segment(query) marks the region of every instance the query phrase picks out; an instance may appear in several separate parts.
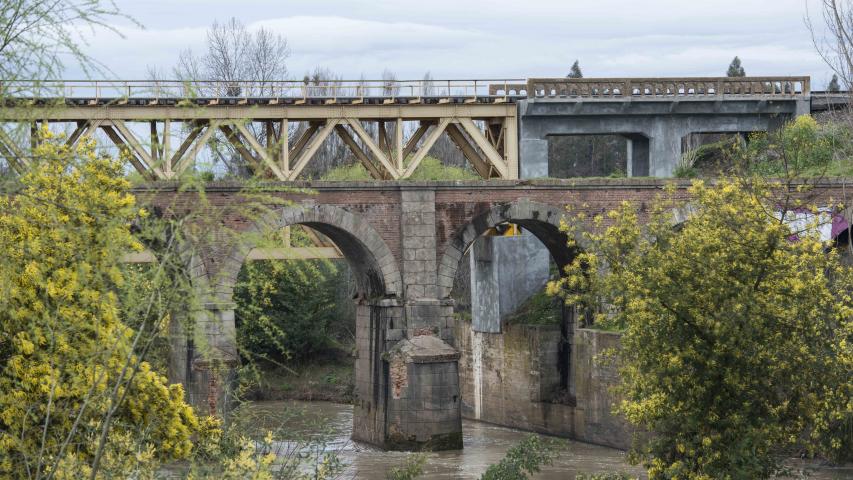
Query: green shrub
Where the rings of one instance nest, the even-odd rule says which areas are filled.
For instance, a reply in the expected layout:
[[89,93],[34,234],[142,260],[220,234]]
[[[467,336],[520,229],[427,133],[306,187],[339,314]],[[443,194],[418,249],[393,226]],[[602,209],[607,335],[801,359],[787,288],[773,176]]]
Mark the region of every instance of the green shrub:
[[417,478],[423,474],[423,468],[426,462],[426,456],[421,453],[408,455],[403,465],[391,469],[388,473],[386,477],[389,480],[412,480]]
[[338,268],[330,260],[268,260],[248,262],[240,272],[235,288],[237,331],[238,343],[244,356],[279,361],[287,359],[302,360],[336,346],[334,327],[338,320],[336,304],[336,294],[338,290]]
[[561,320],[561,299],[549,295],[543,290],[536,293],[530,297],[507,319],[507,323],[513,324],[532,325],[559,325]]
[[[828,174],[846,175],[852,173],[849,157],[850,133],[847,128],[836,124],[820,124],[810,116],[805,115],[798,118],[777,131],[769,133],[755,133],[750,136],[749,144],[743,149],[735,149],[736,161],[742,164],[748,173],[774,177],[793,176],[820,176]],[[847,168],[839,168],[840,164]]]
[[574,480],[637,480],[637,477],[630,476],[624,473],[618,473],[606,472],[608,473],[586,474],[581,474],[576,476]]
[[424,158],[408,180],[417,181],[446,180],[475,180],[481,178],[475,172],[459,167],[443,165],[440,160],[434,157],[428,156]]
[[551,465],[555,456],[558,444],[556,441],[531,434],[526,437],[515,446],[509,449],[505,457],[497,464],[490,466],[485,473],[481,476],[481,480],[527,480],[529,474],[538,473],[543,465]]
[[328,170],[321,178],[322,181],[364,181],[372,179],[365,167],[359,163],[355,163],[348,165],[344,165]]

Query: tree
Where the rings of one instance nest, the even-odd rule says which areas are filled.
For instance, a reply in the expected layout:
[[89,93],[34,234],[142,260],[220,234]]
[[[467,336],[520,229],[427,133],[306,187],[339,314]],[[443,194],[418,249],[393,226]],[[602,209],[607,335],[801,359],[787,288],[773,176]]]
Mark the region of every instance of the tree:
[[673,229],[673,209],[684,204],[662,198],[645,213],[627,202],[619,209],[592,220],[593,232],[582,234],[587,248],[568,266],[566,279],[550,284],[551,293],[563,293],[568,303],[581,306],[602,305],[594,322],[623,331],[618,358],[623,399],[618,409],[631,423],[650,433],[635,438],[631,458],[647,467],[650,479],[769,478],[781,470],[779,453],[803,441],[808,452],[849,457],[853,449],[853,404],[850,374],[853,368],[853,273],[841,261],[838,250],[828,250],[813,227],[794,231],[784,220],[810,208],[778,185],[758,180],[721,180],[715,187],[696,181],[688,191],[690,219]]
[[[287,77],[288,71],[286,62],[290,54],[290,49],[286,38],[263,27],[251,31],[237,19],[232,18],[224,23],[214,22],[207,33],[205,53],[198,55],[189,48],[180,52],[173,74],[194,89],[197,95],[213,97],[229,97],[275,95],[273,82]],[[249,170],[242,157],[220,131],[209,143],[214,163],[221,163],[229,175],[248,176]],[[248,127],[263,145],[266,141],[267,131],[249,122]],[[197,82],[201,79],[216,81],[211,84]],[[274,124],[272,131],[276,132],[280,127]]]
[[729,66],[727,70],[726,77],[745,77],[746,75],[745,71],[743,67],[741,61],[738,56],[735,56]]
[[41,132],[46,141],[34,150],[34,165],[20,180],[22,190],[0,198],[0,328],[0,478],[99,478],[133,476],[135,472],[150,471],[159,461],[186,458],[193,448],[190,438],[198,426],[198,419],[184,400],[181,385],[170,385],[143,360],[146,348],[140,341],[142,330],[160,329],[169,318],[160,317],[134,331],[125,324],[122,312],[133,311],[120,304],[119,292],[126,279],[119,267],[119,258],[127,252],[142,249],[128,228],[135,219],[147,215],[135,203],[119,162],[96,155],[94,141],[83,138],[75,148],[51,139],[49,130]]
[[[341,323],[336,314],[336,294],[340,286],[338,281],[338,269],[330,260],[277,260],[249,263],[241,270],[235,290],[237,305],[238,338],[242,356],[279,362],[288,359],[301,361],[324,352],[334,345],[336,340],[332,332],[336,322]],[[292,234],[292,241],[297,236]]]
[[579,60],[575,60],[575,61],[572,65],[569,73],[566,78],[583,78],[583,74],[579,65]]
[[109,22],[117,17],[125,17],[113,2],[106,0],[4,0],[0,17],[0,77],[5,81],[59,78],[64,66],[63,59],[73,59],[86,73],[97,69],[97,63],[82,50],[80,43],[81,27],[103,27],[117,33],[116,29],[110,26]]
[[811,13],[806,14],[806,23],[811,33],[813,43],[816,50],[823,60],[833,71],[847,89],[853,80],[853,33],[853,10],[849,1],[827,0],[821,0],[821,15],[824,21],[825,29],[816,28],[812,22]]
[[[110,26],[110,22],[118,17],[134,20],[123,15],[111,0],[4,0],[0,5],[0,102],[0,109],[5,108],[7,99],[11,97],[56,97],[63,93],[56,84],[32,84],[32,80],[61,78],[66,62],[76,63],[86,75],[98,71],[100,67],[95,60],[85,53],[81,45],[85,40],[85,29],[90,28],[104,28],[118,34],[116,29]],[[29,128],[24,121],[8,133],[14,142],[23,145],[29,142]],[[7,160],[0,156],[0,181],[12,171]]]
[[836,93],[840,91],[840,87],[838,78],[837,74],[833,74],[831,80],[827,86],[827,91],[830,92]]

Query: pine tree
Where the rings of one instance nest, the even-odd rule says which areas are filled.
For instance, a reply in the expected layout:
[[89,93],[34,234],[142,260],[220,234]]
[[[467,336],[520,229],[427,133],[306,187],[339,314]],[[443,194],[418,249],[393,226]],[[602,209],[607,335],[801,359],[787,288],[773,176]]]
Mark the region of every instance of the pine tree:
[[741,61],[738,56],[735,56],[728,68],[727,73],[727,77],[746,77],[745,71],[742,65]]
[[577,60],[576,60],[571,67],[569,74],[568,73],[567,78],[583,78],[583,74],[579,65],[579,61]]
[[830,92],[838,92],[840,91],[840,87],[838,77],[835,73],[832,77],[832,78],[827,87],[827,91]]

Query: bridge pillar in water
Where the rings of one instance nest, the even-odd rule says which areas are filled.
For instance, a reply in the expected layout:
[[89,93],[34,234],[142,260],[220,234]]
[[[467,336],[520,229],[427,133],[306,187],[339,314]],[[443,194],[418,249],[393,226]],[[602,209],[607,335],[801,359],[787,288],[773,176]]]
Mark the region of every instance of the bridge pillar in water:
[[[378,304],[359,306],[358,328],[362,336],[358,341],[357,388],[357,401],[354,437],[393,450],[445,450],[462,448],[461,401],[459,389],[458,366],[459,353],[453,345],[453,305],[451,300],[438,299],[435,200],[435,190],[414,188],[402,190],[401,240],[403,292],[401,302],[382,300]],[[380,405],[384,394],[385,404],[371,410],[364,405]]]

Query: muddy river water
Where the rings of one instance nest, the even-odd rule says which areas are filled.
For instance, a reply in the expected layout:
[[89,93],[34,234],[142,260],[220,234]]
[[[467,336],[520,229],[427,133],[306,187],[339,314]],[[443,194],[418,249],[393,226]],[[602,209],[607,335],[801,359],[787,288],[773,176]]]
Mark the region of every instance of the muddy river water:
[[[249,405],[254,423],[260,429],[281,427],[279,435],[320,438],[326,449],[336,451],[347,466],[343,478],[384,479],[388,471],[404,462],[407,454],[399,452],[387,452],[350,440],[352,425],[352,406],[325,402],[265,402]],[[464,450],[428,453],[423,479],[477,479],[490,465],[499,462],[508,450],[526,436],[528,432],[472,421],[463,420]],[[628,464],[624,452],[604,447],[566,440],[553,464],[545,467],[535,478],[544,480],[561,479],[574,479],[576,474],[620,471],[644,477],[641,470]],[[853,479],[853,466],[846,468],[823,468],[811,474],[810,478],[821,480]]]

